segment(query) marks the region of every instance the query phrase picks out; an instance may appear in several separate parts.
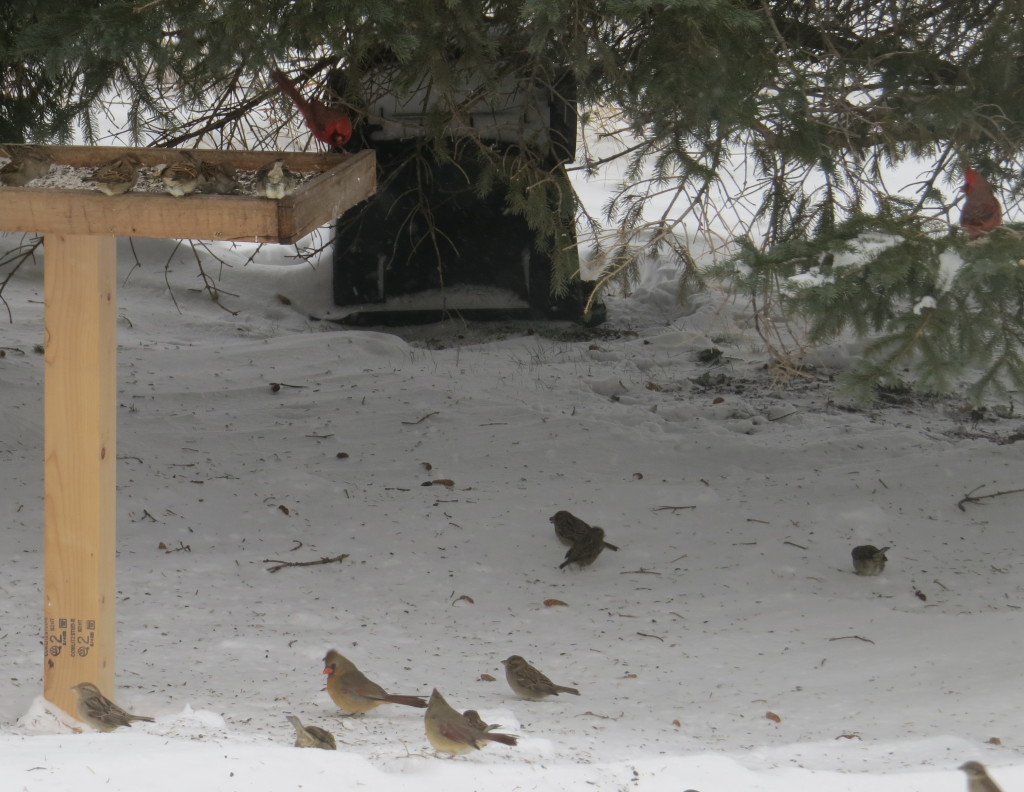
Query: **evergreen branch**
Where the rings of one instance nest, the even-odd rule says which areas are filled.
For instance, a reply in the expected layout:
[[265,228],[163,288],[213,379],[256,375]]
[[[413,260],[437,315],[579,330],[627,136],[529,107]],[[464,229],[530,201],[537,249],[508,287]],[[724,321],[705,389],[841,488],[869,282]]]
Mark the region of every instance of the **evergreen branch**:
[[13,315],[9,304],[3,294],[8,284],[23,264],[30,258],[34,260],[36,252],[43,243],[43,236],[36,236],[27,244],[23,244],[7,252],[0,261],[0,269],[9,264],[13,265],[0,283],[0,299],[8,315],[8,322],[13,324]]

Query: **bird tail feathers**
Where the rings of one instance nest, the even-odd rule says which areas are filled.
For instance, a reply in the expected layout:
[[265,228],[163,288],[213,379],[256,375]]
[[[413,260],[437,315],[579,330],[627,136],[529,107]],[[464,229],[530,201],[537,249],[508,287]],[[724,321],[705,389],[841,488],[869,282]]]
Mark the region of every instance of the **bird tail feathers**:
[[285,74],[275,69],[270,71],[270,75],[281,91],[286,95],[301,109],[305,108],[306,102],[294,84]]
[[487,732],[480,735],[477,739],[498,742],[507,745],[513,746],[517,745],[518,739],[516,736],[501,733]]
[[427,703],[422,696],[403,695],[388,695],[385,700],[390,703],[400,704],[413,707],[424,708],[428,707]]

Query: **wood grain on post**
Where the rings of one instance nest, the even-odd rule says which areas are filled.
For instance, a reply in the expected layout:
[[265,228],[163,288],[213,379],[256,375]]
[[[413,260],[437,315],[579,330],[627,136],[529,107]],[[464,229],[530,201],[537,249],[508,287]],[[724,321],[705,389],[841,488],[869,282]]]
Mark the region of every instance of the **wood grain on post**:
[[92,682],[114,699],[115,649],[116,436],[116,238],[50,234],[44,240],[45,349],[44,448],[45,460],[44,697],[73,715],[76,695],[70,688],[83,680]]

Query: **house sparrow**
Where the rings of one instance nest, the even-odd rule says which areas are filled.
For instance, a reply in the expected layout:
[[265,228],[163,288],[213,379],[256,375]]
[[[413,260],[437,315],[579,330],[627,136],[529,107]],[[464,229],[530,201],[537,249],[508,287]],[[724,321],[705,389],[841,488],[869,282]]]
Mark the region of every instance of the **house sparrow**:
[[855,574],[863,576],[876,576],[881,574],[884,570],[887,559],[885,553],[890,547],[884,547],[879,549],[872,545],[856,546],[851,552]]
[[[589,524],[567,511],[561,510],[551,517],[550,522],[554,523],[556,536],[563,545],[570,546],[584,533],[591,528]],[[604,542],[604,548],[615,551],[620,550],[617,546]]]
[[966,773],[968,780],[968,792],[1002,792],[999,786],[989,777],[985,768],[982,764],[976,761],[968,761],[958,768]]
[[552,695],[557,695],[561,692],[579,695],[579,691],[574,688],[556,685],[550,679],[520,656],[514,655],[500,662],[505,666],[506,678],[511,689],[520,697],[529,700],[537,701]]
[[349,660],[333,649],[326,654],[324,661],[325,667],[323,673],[329,675],[327,683],[327,691],[336,705],[348,714],[357,714],[366,712],[384,703],[393,703],[422,708],[427,706],[423,696],[401,695],[391,695],[378,685],[370,680]]
[[79,719],[94,729],[104,732],[110,732],[120,726],[130,726],[133,721],[153,722],[154,718],[131,714],[126,711],[105,697],[93,683],[84,682],[76,685],[72,688],[78,695],[76,707]]
[[430,697],[424,719],[425,729],[428,740],[436,751],[455,755],[464,754],[483,747],[482,743],[491,741],[513,746],[517,744],[518,738],[511,735],[485,730],[476,725],[449,705],[435,687]]
[[317,139],[329,145],[339,147],[348,142],[352,134],[352,125],[348,114],[340,108],[328,106],[316,99],[307,100],[301,95],[293,82],[279,70],[273,69],[270,75],[281,91],[293,101],[303,116],[306,125]]
[[200,162],[200,170],[206,190],[215,193],[225,195],[234,192],[238,186],[234,169],[221,164],[215,164],[204,160]]
[[558,567],[563,570],[569,563],[574,563],[581,567],[587,566],[593,563],[600,554],[604,548],[604,529],[594,526],[576,539],[565,555],[565,559]]
[[466,721],[474,727],[482,731],[491,731],[497,728],[500,728],[500,724],[486,724],[476,710],[470,709],[466,709],[462,714]]
[[295,729],[296,735],[295,747],[318,748],[326,750],[336,750],[336,742],[332,733],[324,729],[314,726],[304,726],[298,717],[291,715],[286,717]]
[[141,161],[133,154],[127,154],[98,167],[93,173],[91,179],[96,185],[97,189],[107,195],[113,196],[125,193],[134,187],[138,179],[138,169],[141,165]]
[[278,159],[264,166],[257,171],[255,181],[255,189],[258,194],[274,200],[280,200],[292,192],[295,186],[294,176],[284,163],[283,159]]
[[159,175],[163,182],[168,193],[175,197],[182,197],[195,191],[204,180],[199,165],[186,155],[185,159],[169,164],[160,170]]
[[36,179],[41,178],[48,173],[54,160],[52,155],[47,151],[36,146],[19,144],[7,144],[2,147],[4,153],[9,156],[10,161],[0,168],[0,182],[6,186],[21,187]]

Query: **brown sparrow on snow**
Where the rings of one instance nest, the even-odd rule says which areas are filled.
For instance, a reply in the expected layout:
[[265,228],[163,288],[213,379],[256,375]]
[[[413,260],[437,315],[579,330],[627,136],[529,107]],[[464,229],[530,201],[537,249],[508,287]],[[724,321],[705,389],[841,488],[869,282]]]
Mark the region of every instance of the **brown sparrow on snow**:
[[296,735],[295,747],[318,748],[328,750],[336,750],[336,742],[332,733],[324,729],[314,726],[304,726],[298,717],[291,715],[286,717],[295,729]]
[[100,166],[93,172],[91,179],[95,184],[98,190],[109,196],[119,195],[127,192],[133,188],[138,180],[138,169],[141,165],[141,161],[133,154],[127,154]]
[[153,722],[154,718],[131,714],[126,711],[104,696],[93,683],[84,682],[76,685],[72,688],[78,695],[76,708],[80,720],[95,729],[104,732],[109,732],[121,726],[130,726],[133,721]]
[[325,667],[323,673],[328,675],[327,690],[334,703],[345,712],[351,714],[359,714],[371,710],[384,703],[392,703],[421,708],[425,708],[427,704],[422,696],[388,694],[383,688],[369,679],[349,660],[333,649],[326,654],[324,661]]
[[598,526],[593,526],[576,540],[566,553],[564,562],[558,566],[562,570],[568,565],[575,562],[580,568],[592,564],[604,549],[604,530]]
[[[581,536],[592,528],[589,524],[566,510],[559,510],[549,520],[554,524],[556,536],[563,545],[570,546]],[[618,547],[604,541],[604,548],[618,552]]]
[[487,724],[476,710],[468,709],[461,713],[468,723],[482,731],[491,731],[497,728],[500,728],[500,724]]
[[580,695],[577,689],[554,684],[550,679],[520,656],[513,655],[500,662],[505,666],[506,678],[510,687],[520,697],[529,700],[537,701],[552,695],[557,695],[561,693]]
[[968,780],[968,792],[1002,792],[999,786],[989,777],[985,768],[982,764],[976,761],[970,761],[965,763],[958,768],[966,773]]
[[863,576],[876,576],[881,574],[884,570],[887,559],[885,553],[890,547],[884,547],[879,549],[872,545],[856,546],[851,552],[855,574]]
[[24,144],[7,144],[1,147],[3,151],[11,160],[0,168],[0,182],[6,186],[21,187],[36,179],[43,177],[48,173],[53,162],[53,156],[48,152],[36,146]]
[[435,687],[431,695],[424,719],[426,736],[436,751],[454,755],[464,754],[474,750],[479,750],[488,741],[498,742],[506,745],[515,746],[518,740],[515,736],[482,729],[450,706]]

